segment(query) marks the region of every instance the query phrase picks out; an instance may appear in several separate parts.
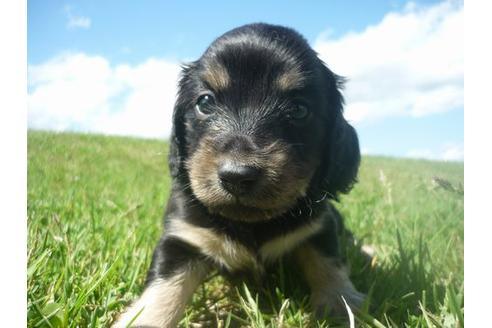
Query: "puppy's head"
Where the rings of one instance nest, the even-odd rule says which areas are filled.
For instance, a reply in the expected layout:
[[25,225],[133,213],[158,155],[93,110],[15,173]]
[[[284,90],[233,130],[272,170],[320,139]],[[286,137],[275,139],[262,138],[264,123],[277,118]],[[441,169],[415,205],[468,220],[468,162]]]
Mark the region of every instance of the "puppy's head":
[[356,177],[360,156],[356,132],[344,119],[342,113],[343,100],[340,91],[342,81],[326,67],[302,36],[288,28],[263,24],[253,24],[234,29],[215,40],[200,59],[184,67],[179,85],[178,98],[174,109],[170,156],[170,168],[175,181],[191,188],[192,193],[212,213],[217,213],[228,218],[249,221],[265,220],[285,213],[307,198],[311,201],[327,195],[336,199],[337,192],[348,192]]

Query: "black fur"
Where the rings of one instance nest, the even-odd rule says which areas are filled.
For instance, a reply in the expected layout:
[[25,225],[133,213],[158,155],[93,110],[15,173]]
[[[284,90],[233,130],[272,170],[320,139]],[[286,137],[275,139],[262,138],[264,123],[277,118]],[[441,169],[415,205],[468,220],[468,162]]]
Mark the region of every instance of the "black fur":
[[153,255],[151,267],[147,275],[146,285],[148,285],[157,278],[166,278],[173,275],[181,266],[196,260],[207,260],[200,254],[200,250],[193,246],[173,236],[163,235],[156,248]]
[[[343,97],[340,91],[343,87],[344,79],[331,71],[326,66],[316,55],[302,36],[292,29],[268,24],[251,24],[233,30],[216,39],[199,60],[183,67],[182,76],[179,83],[179,92],[173,115],[173,127],[171,139],[169,162],[171,174],[175,181],[183,185],[189,185],[184,166],[184,160],[187,156],[187,139],[196,141],[196,135],[188,136],[184,127],[186,114],[194,107],[197,97],[197,92],[201,89],[197,74],[200,68],[200,62],[209,57],[213,57],[216,52],[227,50],[227,45],[234,43],[241,43],[241,55],[248,56],[248,48],[253,48],[260,43],[273,53],[277,53],[280,61],[296,61],[299,56],[304,65],[303,70],[314,76],[312,84],[302,91],[307,97],[314,97],[313,101],[322,109],[319,114],[324,120],[328,134],[323,137],[324,150],[322,154],[323,162],[316,175],[316,180],[313,184],[312,198],[327,192],[328,198],[337,199],[337,193],[347,193],[355,182],[360,162],[360,153],[357,135],[355,131],[346,121],[343,117]],[[289,52],[278,53],[275,42],[284,43],[284,47],[289,47]],[[238,54],[225,52],[224,57],[234,59]],[[250,70],[242,73],[255,75],[258,71]],[[254,89],[255,85],[244,85],[245,89]],[[261,57],[253,67],[260,65]],[[257,68],[260,73],[262,68]],[[307,133],[313,132],[307,129]]]
[[[347,193],[355,182],[360,161],[360,153],[356,132],[343,117],[343,98],[341,91],[345,80],[335,74],[320,60],[301,35],[289,28],[264,24],[253,24],[234,29],[215,40],[200,59],[184,67],[179,84],[179,92],[173,115],[173,127],[169,158],[169,163],[174,186],[166,219],[174,218],[188,221],[197,226],[216,229],[239,241],[253,250],[257,250],[264,242],[306,224],[320,213],[324,212],[324,229],[312,239],[324,254],[331,256],[339,256],[337,236],[340,214],[330,206],[330,211],[323,199],[337,199],[338,193]],[[298,62],[311,79],[303,89],[293,93],[310,99],[312,106],[316,108],[321,127],[303,127],[284,132],[284,138],[295,143],[301,134],[307,148],[317,144],[323,144],[319,157],[323,159],[315,174],[307,196],[292,206],[292,210],[280,216],[267,221],[253,223],[232,221],[217,215],[207,213],[205,206],[198,201],[189,187],[190,183],[185,166],[185,161],[189,154],[196,146],[201,136],[199,128],[191,130],[185,127],[186,122],[194,122],[193,111],[199,92],[203,89],[199,76],[204,60],[215,57],[220,53],[218,60],[227,67],[232,66],[228,73],[237,73],[231,79],[240,79],[243,83],[238,90],[256,90],[259,86],[246,83],[257,79],[247,76],[259,74],[263,71],[282,71],[282,65],[275,62]],[[235,60],[239,57],[247,57],[253,54],[259,56],[252,60],[255,70],[245,66],[243,71],[238,72],[233,69]],[[254,51],[260,45],[265,48],[264,52],[273,54],[277,57],[270,62],[264,62],[264,57]],[[262,132],[266,135],[270,134],[269,129],[275,129],[273,117],[269,125],[265,125]],[[229,101],[236,101],[242,95],[236,92]],[[178,252],[170,252],[171,256],[185,260]],[[151,273],[158,270],[154,269],[163,262],[153,262]],[[179,209],[173,204],[181,198]],[[162,246],[156,249],[157,254],[163,251]],[[239,47],[231,48],[231,43]],[[259,98],[260,92],[253,98]],[[269,88],[265,84],[261,88]],[[246,126],[253,123],[245,122]]]
[[[337,199],[338,193],[348,193],[355,182],[360,162],[360,153],[356,132],[343,117],[343,97],[340,91],[345,80],[335,74],[320,60],[301,35],[289,28],[264,24],[251,24],[230,31],[213,42],[200,59],[184,67],[179,84],[179,92],[173,115],[173,127],[169,158],[169,163],[175,191],[170,198],[185,198],[188,205],[184,205],[180,210],[185,212],[193,208],[201,214],[195,215],[181,214],[177,216],[199,226],[208,227],[216,227],[251,247],[257,247],[265,241],[308,222],[318,212],[326,210],[326,205],[319,200]],[[317,155],[323,159],[315,174],[307,196],[292,206],[293,210],[268,222],[254,223],[233,222],[220,216],[206,215],[206,210],[193,195],[184,163],[189,151],[195,147],[200,137],[199,132],[186,130],[185,125],[186,120],[193,120],[193,110],[198,94],[202,89],[198,74],[205,59],[217,57],[216,53],[221,53],[220,61],[227,66],[239,56],[248,56],[251,48],[256,48],[258,44],[279,58],[274,59],[283,62],[301,62],[303,71],[313,78],[304,89],[299,91],[305,98],[310,98],[319,115],[324,133],[318,132],[310,126],[287,132],[286,138],[295,142],[296,137],[288,134],[303,134],[307,142],[303,145],[322,144],[321,154]],[[235,78],[248,81],[247,74],[259,74],[264,70],[275,70],[275,61],[263,63],[260,56],[253,64],[257,71],[247,68]],[[245,84],[240,89],[252,89],[255,85]],[[263,133],[268,136],[270,126],[265,126]],[[240,44],[239,48],[229,48],[231,44]],[[288,49],[281,51],[277,48],[279,44]],[[336,241],[329,241],[335,250]],[[283,70],[279,64],[278,71]],[[264,233],[269,237],[261,237]],[[232,68],[229,72],[235,72]]]
[[[344,80],[329,70],[300,34],[289,28],[265,24],[252,24],[237,28],[216,39],[198,60],[184,66],[179,84],[179,91],[173,115],[173,128],[170,141],[169,166],[173,182],[172,191],[165,216],[165,232],[155,251],[147,279],[148,284],[158,278],[166,278],[175,271],[197,261],[212,262],[199,248],[188,244],[175,236],[169,237],[165,233],[177,219],[197,227],[210,229],[238,242],[255,254],[268,241],[317,221],[322,221],[323,228],[305,241],[317,249],[323,256],[340,259],[338,236],[343,229],[342,217],[327,200],[338,200],[338,193],[347,193],[355,182],[360,161],[358,139],[355,131],[343,117],[343,98],[341,92]],[[276,141],[281,141],[295,173],[286,179],[294,179],[294,175],[304,174],[311,177],[305,193],[294,201],[283,211],[265,219],[256,221],[238,220],[212,211],[206,202],[201,201],[192,188],[188,162],[206,136],[214,136],[213,149],[219,154],[232,151],[242,155],[250,153],[254,157],[264,148]],[[204,92],[212,92],[216,100],[214,116],[206,119],[198,119],[195,107],[199,98]],[[203,74],[213,72],[218,67],[226,71],[228,81],[221,90],[214,90],[203,78]],[[300,101],[309,108],[309,117],[303,121],[288,119],[289,110]],[[282,91],[274,82],[291,72],[300,82]],[[228,132],[211,132],[214,127],[224,128]]]

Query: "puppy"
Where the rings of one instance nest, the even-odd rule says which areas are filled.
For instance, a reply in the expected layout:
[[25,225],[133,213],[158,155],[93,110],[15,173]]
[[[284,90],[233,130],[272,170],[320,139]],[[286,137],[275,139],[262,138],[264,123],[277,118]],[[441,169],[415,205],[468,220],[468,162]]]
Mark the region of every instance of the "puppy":
[[249,271],[258,276],[263,273],[265,266],[288,254],[292,254],[311,289],[311,304],[316,313],[343,313],[342,296],[354,308],[361,304],[364,296],[355,290],[342,263],[337,235],[341,228],[341,217],[328,200],[337,200],[337,194],[348,192],[356,180],[360,159],[357,134],[342,115],[343,100],[340,91],[343,80],[328,69],[302,36],[292,29],[268,24],[251,24],[231,30],[214,41],[198,60],[183,67],[173,118],[173,129],[170,144],[169,164],[173,182],[165,216],[164,233],[155,249],[142,296],[129,307],[113,327],[176,327],[188,302],[197,287],[212,270],[219,269],[231,273]]

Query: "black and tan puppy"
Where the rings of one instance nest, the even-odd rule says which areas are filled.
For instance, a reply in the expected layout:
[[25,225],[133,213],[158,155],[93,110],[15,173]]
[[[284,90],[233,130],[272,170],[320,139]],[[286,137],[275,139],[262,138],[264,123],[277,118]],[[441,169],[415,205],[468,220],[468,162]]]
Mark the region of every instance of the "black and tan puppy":
[[114,327],[123,327],[133,320],[132,327],[175,327],[197,286],[215,267],[231,273],[248,270],[259,276],[267,265],[287,254],[292,254],[312,291],[311,299],[314,310],[320,314],[327,309],[335,312],[343,310],[341,296],[352,306],[359,306],[363,298],[354,288],[340,259],[337,233],[340,229],[340,216],[327,200],[337,198],[337,193],[349,191],[356,178],[360,159],[358,140],[355,132],[342,115],[343,100],[340,91],[342,80],[327,68],[301,35],[289,28],[264,24],[251,24],[232,30],[213,42],[200,59],[184,67],[179,85],[179,92],[174,111],[169,164],[173,180],[172,191],[165,217],[165,231],[155,250],[143,294],[118,320]]

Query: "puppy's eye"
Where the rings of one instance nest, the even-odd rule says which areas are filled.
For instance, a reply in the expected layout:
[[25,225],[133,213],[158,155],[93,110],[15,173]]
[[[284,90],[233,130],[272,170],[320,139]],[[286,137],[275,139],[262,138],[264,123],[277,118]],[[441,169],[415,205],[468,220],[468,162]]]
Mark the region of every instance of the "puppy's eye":
[[213,106],[215,103],[214,97],[210,94],[205,94],[201,96],[200,96],[197,101],[195,107],[195,109],[199,118],[204,118],[207,116],[211,115],[213,112]]
[[311,113],[307,106],[302,104],[297,104],[288,112],[287,116],[290,120],[297,121],[301,121],[305,120],[309,117]]

